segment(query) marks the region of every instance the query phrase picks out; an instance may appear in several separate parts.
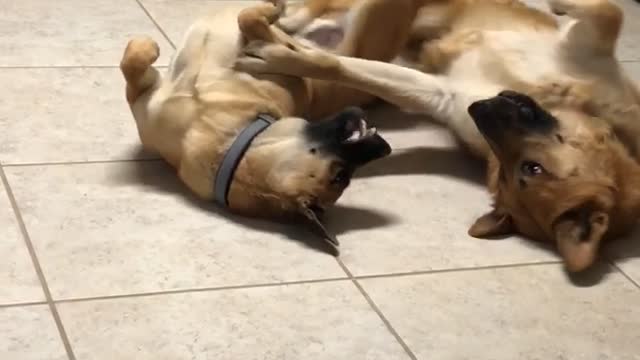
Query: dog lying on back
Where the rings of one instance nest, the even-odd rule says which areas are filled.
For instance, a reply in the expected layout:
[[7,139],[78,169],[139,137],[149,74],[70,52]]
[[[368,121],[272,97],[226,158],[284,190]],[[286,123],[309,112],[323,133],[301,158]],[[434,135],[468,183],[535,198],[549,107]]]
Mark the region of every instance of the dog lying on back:
[[[561,28],[550,14],[530,8],[515,0],[387,0],[396,4],[409,4],[415,10],[404,20],[414,25],[408,38],[424,38],[420,57],[420,71],[381,62],[338,56],[317,48],[259,42],[250,43],[245,50],[246,56],[238,60],[237,68],[258,73],[276,73],[324,79],[369,92],[404,109],[425,113],[448,126],[473,153],[488,160],[488,185],[495,198],[493,210],[476,221],[468,231],[474,237],[492,237],[518,232],[536,240],[554,242],[569,271],[581,271],[594,263],[601,241],[623,235],[633,228],[640,213],[640,92],[624,73],[614,54],[623,19],[621,8],[607,0],[549,0],[549,5],[554,13],[571,17],[571,22]],[[332,4],[336,1],[311,0],[299,13],[281,21],[285,28],[308,25],[308,19],[321,14],[312,4]]]
[[[293,39],[272,25],[284,10],[284,0],[273,0],[242,9],[231,6],[226,10],[204,17],[191,26],[178,49],[164,78],[152,65],[159,55],[158,45],[152,40],[147,38],[134,39],[128,44],[121,62],[121,70],[126,80],[126,96],[137,125],[141,141],[145,148],[158,153],[177,170],[178,176],[199,197],[220,202],[232,211],[245,215],[278,219],[301,215],[333,245],[339,244],[324,228],[319,218],[325,208],[335,203],[347,186],[355,170],[366,163],[390,154],[390,145],[372,128],[368,128],[361,110],[347,107],[366,103],[374,99],[373,95],[322,81],[292,76],[255,76],[232,69],[243,43],[259,40],[275,43],[291,43]],[[394,47],[405,42],[397,37],[404,35],[403,8],[392,4],[372,1],[370,6],[363,6],[355,15],[355,22],[336,51],[345,55],[385,61],[389,61],[397,51]],[[248,149],[236,159],[240,163],[220,171],[234,141],[258,118],[276,120],[251,139]],[[221,171],[226,173],[229,181],[219,193],[218,182]],[[370,23],[385,24],[379,31],[365,31]],[[309,122],[303,116],[313,119],[335,113],[323,122]]]

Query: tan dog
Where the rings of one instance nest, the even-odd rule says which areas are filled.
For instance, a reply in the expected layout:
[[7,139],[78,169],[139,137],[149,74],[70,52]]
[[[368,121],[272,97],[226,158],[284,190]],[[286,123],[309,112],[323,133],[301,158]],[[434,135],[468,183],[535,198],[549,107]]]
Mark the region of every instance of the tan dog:
[[[267,114],[278,120],[253,138],[232,175],[230,184],[221,200],[232,211],[251,216],[278,218],[302,215],[333,244],[338,243],[324,228],[318,218],[322,210],[336,202],[348,185],[353,172],[362,165],[390,153],[390,146],[372,129],[368,129],[360,109],[349,108],[322,122],[309,123],[303,116],[314,118],[335,113],[347,106],[363,104],[375,98],[371,95],[322,81],[286,76],[252,76],[232,68],[244,42],[257,39],[277,43],[289,43],[294,39],[272,26],[284,9],[284,0],[274,0],[243,9],[231,8],[205,17],[191,26],[175,55],[166,76],[162,76],[152,65],[159,55],[158,45],[148,38],[131,40],[120,65],[127,83],[126,94],[144,147],[159,154],[176,169],[180,178],[195,194],[204,199],[213,200],[217,173],[229,149],[242,131],[255,121],[259,114]],[[345,55],[388,61],[404,43],[406,22],[395,20],[404,18],[412,7],[375,0],[367,0],[353,15],[353,24],[337,51]],[[380,30],[363,32],[371,27],[370,23],[385,25]]]
[[616,61],[614,53],[623,18],[622,11],[609,0],[550,0],[549,5],[555,13],[568,15],[572,21],[560,28],[553,17],[515,1],[465,0],[415,0],[414,5],[422,8],[417,19],[409,19],[415,30],[432,31],[414,34],[428,38],[421,55],[423,69],[431,74],[380,62],[337,56],[318,49],[254,42],[245,49],[250,56],[239,59],[237,66],[248,71],[306,76],[333,81],[374,94],[405,109],[429,114],[449,127],[473,153],[488,159],[489,186],[496,199],[493,211],[479,218],[468,232],[477,237],[495,236],[517,232],[535,239],[555,242],[569,271],[581,271],[594,263],[601,240],[619,236],[631,230],[640,214],[640,166],[638,162],[640,131],[640,94]]

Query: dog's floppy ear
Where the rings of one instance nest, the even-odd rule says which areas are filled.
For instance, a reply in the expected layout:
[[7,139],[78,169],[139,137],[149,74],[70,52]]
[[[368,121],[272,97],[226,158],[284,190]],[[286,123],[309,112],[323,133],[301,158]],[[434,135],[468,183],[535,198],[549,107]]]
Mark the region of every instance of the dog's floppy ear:
[[507,214],[501,213],[495,209],[490,212],[478,218],[468,231],[468,234],[473,237],[482,238],[513,234],[514,229],[511,217]]
[[581,208],[575,209],[565,213],[556,220],[553,229],[558,250],[562,257],[568,271],[573,272],[578,272],[583,270],[592,265],[596,258],[600,243],[609,226],[609,215],[601,211],[591,209],[591,206],[584,206]]
[[329,232],[321,221],[320,217],[323,210],[313,205],[307,201],[301,201],[299,204],[299,210],[301,214],[306,221],[309,226],[311,231],[316,234],[323,238],[324,241],[328,243],[335,252],[336,255],[338,255],[339,242],[334,235]]

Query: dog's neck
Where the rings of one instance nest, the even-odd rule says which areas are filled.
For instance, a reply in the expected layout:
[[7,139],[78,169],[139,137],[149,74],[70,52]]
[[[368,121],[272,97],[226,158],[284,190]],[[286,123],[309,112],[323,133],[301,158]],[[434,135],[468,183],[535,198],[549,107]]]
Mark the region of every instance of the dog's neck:
[[282,211],[290,210],[288,205],[281,196],[284,194],[276,193],[280,188],[284,178],[288,174],[280,174],[274,170],[280,160],[299,143],[305,121],[301,119],[287,118],[276,122],[255,138],[253,142],[244,155],[237,167],[231,185],[228,197],[238,211],[253,211],[262,208],[255,203],[265,203],[265,209],[267,203],[271,204],[275,202],[281,204]]

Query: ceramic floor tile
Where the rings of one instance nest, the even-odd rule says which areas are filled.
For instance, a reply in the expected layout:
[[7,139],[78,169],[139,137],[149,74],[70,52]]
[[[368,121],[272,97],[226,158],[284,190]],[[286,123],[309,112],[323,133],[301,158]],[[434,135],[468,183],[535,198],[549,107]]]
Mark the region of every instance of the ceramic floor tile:
[[[469,237],[466,231],[476,218],[490,209],[491,200],[483,184],[482,164],[466,156],[460,150],[443,148],[420,147],[411,149],[397,150],[389,157],[379,160],[362,170],[339,202],[343,209],[335,215],[330,209],[327,219],[329,229],[339,233],[342,246],[342,259],[354,274],[363,275],[517,263],[556,260],[553,252],[529,241],[515,237],[498,240],[482,240]],[[346,209],[350,209],[354,213],[343,220]]]
[[134,162],[117,164],[99,164],[9,168],[5,170],[13,189],[54,298],[85,297],[143,292],[342,277],[344,273],[333,257],[309,246],[320,245],[321,241],[305,232],[269,223],[231,217],[205,202],[193,199],[184,189],[173,172],[160,162]]
[[[89,1],[67,0],[28,0],[24,1],[0,0],[0,6],[3,10],[3,19],[0,25],[0,66],[60,66],[99,65],[113,66],[118,65],[128,39],[137,35],[150,35],[160,42],[165,49],[168,45],[161,34],[135,0],[97,0]],[[168,58],[163,56],[159,62],[166,63]]]
[[640,83],[640,62],[632,61],[634,62],[623,62],[622,65],[625,70],[626,71],[628,76],[629,76],[635,81],[639,83]]
[[7,196],[4,188],[0,182],[0,256],[3,260],[0,263],[0,304],[22,303],[31,302],[44,301],[42,289],[38,279],[23,238],[20,232],[10,203]]
[[0,92],[0,108],[8,109],[0,113],[0,161],[4,164],[132,159],[153,156],[141,153],[136,126],[125,99],[124,81],[118,69],[99,69],[95,68],[73,69],[58,69],[0,69],[0,81],[4,84]]
[[639,25],[638,29],[628,30],[624,29],[622,34],[619,40],[618,45],[617,56],[619,60],[624,61],[640,61],[640,35],[637,34],[640,29]]
[[640,24],[637,20],[640,16],[640,4],[633,0],[615,0],[621,6],[625,15],[625,19],[620,39],[617,48],[618,59],[627,61],[634,60],[640,60]]
[[376,360],[409,359],[405,353],[353,285],[346,281],[338,282],[227,291],[205,292],[79,303],[60,304],[59,309],[76,356],[80,359],[108,360],[133,358],[137,360],[176,359],[215,359],[272,360],[323,359]]
[[418,359],[425,360],[453,359],[460,360],[513,360],[554,359],[591,360],[596,359],[637,360],[640,353],[640,308],[631,305],[640,301],[640,291],[618,273],[609,274],[596,286],[582,287],[571,284],[559,266],[536,266],[529,267],[375,279],[361,281],[365,289]]
[[37,306],[0,308],[0,358],[8,360],[66,360],[67,356],[55,324],[47,306]]
[[613,261],[629,276],[637,283],[640,284],[640,231],[637,231],[630,236],[616,240],[616,241],[605,245],[602,251],[607,259]]
[[623,272],[633,279],[636,283],[640,285],[640,252],[637,250],[640,250],[639,246],[633,257],[629,257],[625,259],[620,259],[616,262]]
[[192,25],[195,20],[207,13],[217,11],[236,11],[259,2],[257,1],[233,0],[216,0],[184,1],[160,0],[140,0],[144,7],[176,46],[179,44],[188,28]]

